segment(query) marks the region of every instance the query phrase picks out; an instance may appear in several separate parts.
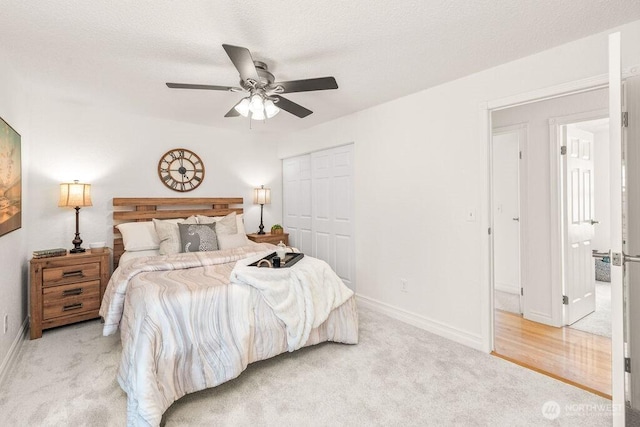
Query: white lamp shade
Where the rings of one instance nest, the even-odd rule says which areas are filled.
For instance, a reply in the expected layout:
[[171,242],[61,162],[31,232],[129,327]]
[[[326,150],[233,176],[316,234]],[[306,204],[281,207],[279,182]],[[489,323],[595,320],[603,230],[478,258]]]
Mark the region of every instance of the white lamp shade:
[[255,188],[254,191],[254,196],[253,200],[254,204],[259,204],[263,205],[266,204],[270,204],[271,200],[271,195],[270,188],[264,188],[264,186],[260,187],[262,188]]
[[249,105],[249,109],[254,115],[259,112],[263,112],[264,110],[264,105],[263,100],[261,96],[257,94],[254,94],[251,98],[250,104]]
[[264,120],[265,118],[264,110],[258,110],[253,112],[251,118],[254,120]]
[[267,118],[271,118],[278,114],[280,110],[274,103],[272,100],[265,100],[264,105],[265,111]]
[[79,183],[78,181],[74,181],[74,183],[64,183],[60,184],[60,190],[59,207],[83,207],[92,206],[91,193],[91,185],[89,184]]
[[249,107],[250,103],[249,98],[244,98],[234,107],[236,111],[244,117],[248,117],[249,111]]

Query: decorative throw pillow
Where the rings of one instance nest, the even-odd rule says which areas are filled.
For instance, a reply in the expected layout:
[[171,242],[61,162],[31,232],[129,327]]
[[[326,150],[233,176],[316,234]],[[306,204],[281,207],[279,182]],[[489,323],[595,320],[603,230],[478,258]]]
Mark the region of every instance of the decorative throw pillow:
[[181,252],[188,252],[211,251],[219,250],[217,237],[216,234],[216,223],[208,224],[186,224],[180,223],[178,225],[180,236],[181,245],[180,248]]
[[159,245],[159,255],[167,255],[176,254],[181,252],[180,238],[180,234],[178,226],[179,223],[186,224],[197,224],[197,219],[194,215],[186,219],[177,219],[163,220],[153,219],[154,226],[160,242]]
[[116,226],[121,233],[125,250],[130,251],[155,250],[159,248],[159,239],[152,222],[148,221],[138,222],[123,223]]
[[216,223],[216,235],[231,235],[238,234],[236,213],[233,212],[223,217],[217,217],[197,216],[199,224],[207,224]]
[[247,236],[246,235],[246,231],[244,225],[243,213],[236,216],[237,233],[240,234]]
[[238,234],[226,235],[218,235],[218,242],[220,249],[228,249],[246,246],[250,244],[248,239],[245,234],[236,233]]

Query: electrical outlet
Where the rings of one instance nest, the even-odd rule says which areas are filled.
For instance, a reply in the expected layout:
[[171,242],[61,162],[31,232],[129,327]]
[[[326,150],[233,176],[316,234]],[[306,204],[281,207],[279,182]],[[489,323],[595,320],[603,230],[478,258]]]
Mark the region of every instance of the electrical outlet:
[[8,314],[5,314],[4,317],[4,332],[2,333],[6,334],[8,330]]
[[402,292],[408,292],[408,281],[405,279],[400,279],[401,289]]

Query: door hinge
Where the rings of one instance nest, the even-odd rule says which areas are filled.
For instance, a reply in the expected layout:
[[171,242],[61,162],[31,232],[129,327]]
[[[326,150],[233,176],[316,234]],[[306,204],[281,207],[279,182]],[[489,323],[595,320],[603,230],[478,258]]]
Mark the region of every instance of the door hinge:
[[565,146],[561,146],[561,151],[560,149],[561,155],[566,155],[567,151],[567,147]]
[[491,227],[489,227],[488,230],[488,234],[491,235]]
[[628,127],[628,112],[622,112],[622,126],[624,127]]
[[626,357],[625,360],[625,372],[630,373],[631,373],[631,359],[628,357]]
[[522,159],[522,151],[519,151],[519,159]]
[[568,305],[569,303],[569,301],[568,296],[564,295],[563,294],[562,301],[563,305]]
[[523,296],[524,295],[522,286],[521,288],[521,296]]

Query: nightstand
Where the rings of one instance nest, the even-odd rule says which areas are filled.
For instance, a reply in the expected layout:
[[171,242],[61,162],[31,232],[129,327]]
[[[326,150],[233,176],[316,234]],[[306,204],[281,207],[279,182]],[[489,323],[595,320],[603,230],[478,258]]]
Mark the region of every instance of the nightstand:
[[251,240],[258,243],[270,243],[276,245],[281,241],[286,245],[289,246],[288,238],[289,234],[287,233],[279,234],[275,234],[267,233],[260,235],[256,233],[251,234],[247,234],[247,237]]
[[34,339],[42,337],[42,330],[99,317],[99,308],[110,276],[110,249],[106,248],[101,253],[92,253],[91,250],[81,253],[49,258],[30,259],[30,338]]

